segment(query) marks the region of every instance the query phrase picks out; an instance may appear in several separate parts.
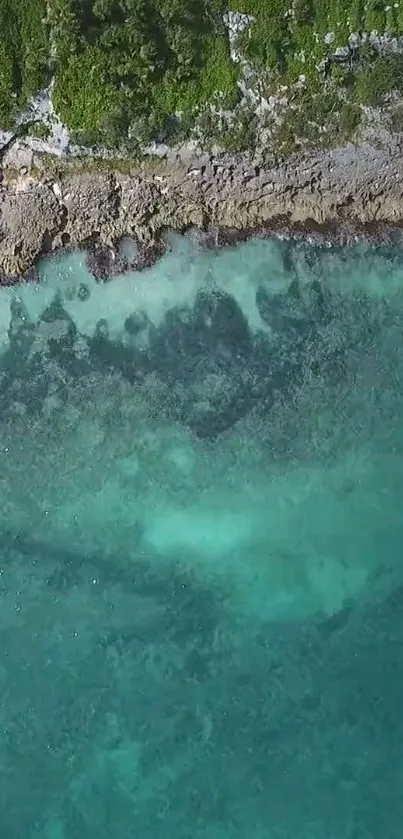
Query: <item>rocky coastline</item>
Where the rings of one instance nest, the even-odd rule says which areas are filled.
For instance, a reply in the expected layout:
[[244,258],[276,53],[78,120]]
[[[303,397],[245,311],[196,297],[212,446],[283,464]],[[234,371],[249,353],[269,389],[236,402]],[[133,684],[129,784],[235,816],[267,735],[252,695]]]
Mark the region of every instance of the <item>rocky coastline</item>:
[[[141,269],[155,262],[164,252],[166,230],[189,232],[205,247],[218,247],[256,236],[307,237],[319,243],[349,244],[361,237],[373,242],[393,244],[400,241],[403,228],[403,169],[402,138],[395,134],[380,146],[370,143],[295,156],[278,166],[266,169],[243,157],[199,152],[186,149],[159,158],[150,156],[121,170],[116,164],[97,168],[85,163],[58,158],[51,166],[47,157],[14,156],[13,165],[3,161],[0,186],[0,281],[4,286],[35,275],[35,265],[41,256],[64,249],[87,248],[90,268],[100,281],[129,267]],[[134,263],[120,253],[118,243],[127,236],[138,244]]]

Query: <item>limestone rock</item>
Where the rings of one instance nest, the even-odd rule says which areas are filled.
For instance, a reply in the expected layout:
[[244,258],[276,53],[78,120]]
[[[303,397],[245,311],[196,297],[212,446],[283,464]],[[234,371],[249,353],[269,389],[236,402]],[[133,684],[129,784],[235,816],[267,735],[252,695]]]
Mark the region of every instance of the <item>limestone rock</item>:
[[157,175],[151,164],[144,163],[134,174],[74,172],[67,169],[58,175],[57,182],[43,169],[39,176],[3,174],[0,190],[0,274],[4,283],[28,271],[42,252],[68,244],[74,247],[96,242],[99,248],[113,249],[118,241],[126,236],[132,237],[150,253],[161,254],[161,233],[168,228],[182,231],[191,228],[217,231],[218,240],[220,231],[226,235],[233,231],[241,237],[261,232],[289,234],[306,231],[329,237],[342,241],[364,232],[372,235],[382,225],[381,237],[385,235],[386,227],[403,227],[403,158],[400,141],[397,137],[388,147],[379,149],[367,144],[308,154],[293,158],[283,165],[266,170],[243,159],[221,154],[218,158],[186,154],[185,161],[171,159]]

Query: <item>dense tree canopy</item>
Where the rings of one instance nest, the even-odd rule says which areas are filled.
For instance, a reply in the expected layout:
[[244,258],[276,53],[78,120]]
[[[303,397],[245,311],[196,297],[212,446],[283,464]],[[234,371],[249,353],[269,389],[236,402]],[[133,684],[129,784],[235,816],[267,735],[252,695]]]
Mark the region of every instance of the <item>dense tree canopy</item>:
[[149,139],[166,121],[169,116],[178,112],[188,116],[196,105],[209,100],[219,91],[227,99],[234,96],[238,72],[230,58],[228,36],[222,20],[223,9],[216,0],[107,0],[50,0],[48,18],[57,62],[53,98],[54,104],[61,117],[73,130],[101,136],[104,141],[114,145],[118,136],[130,134]]
[[46,12],[46,0],[0,0],[0,126],[6,128],[12,124],[17,106],[26,103],[31,95],[43,85],[49,66],[49,46],[47,26],[45,22]]
[[[239,67],[231,61],[228,36],[222,15],[229,9],[225,0],[0,0],[0,128],[12,126],[18,108],[24,107],[34,93],[53,79],[53,100],[56,111],[71,130],[88,142],[99,141],[114,147],[124,138],[129,142],[145,141],[169,131],[175,136],[176,115],[181,114],[181,125],[189,124],[196,109],[218,96],[224,110],[232,107],[237,97]],[[381,0],[239,0],[229,8],[253,15],[256,21],[240,38],[240,46],[250,63],[259,68],[270,68],[289,84],[303,74],[312,86],[318,85],[317,63],[338,46],[345,45],[351,32],[376,30],[396,34],[403,32],[403,0],[387,5]],[[364,73],[357,77],[356,92],[362,102],[373,104],[389,90],[401,82],[401,76],[389,62],[372,56]]]

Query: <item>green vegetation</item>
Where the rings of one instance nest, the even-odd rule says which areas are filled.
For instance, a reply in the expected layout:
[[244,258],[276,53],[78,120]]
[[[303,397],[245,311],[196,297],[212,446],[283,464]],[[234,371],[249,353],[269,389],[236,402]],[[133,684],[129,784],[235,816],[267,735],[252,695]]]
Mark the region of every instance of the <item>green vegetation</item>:
[[302,148],[327,148],[335,146],[351,139],[360,125],[362,117],[359,105],[353,101],[341,101],[336,92],[324,91],[310,96],[306,94],[293,103],[293,107],[287,109],[283,119],[273,134],[273,147],[276,151],[275,158],[282,159]]
[[46,0],[0,0],[0,124],[3,129],[13,125],[16,109],[26,104],[30,97],[45,83],[49,65],[49,42],[47,28],[45,24],[46,8]]
[[27,128],[27,136],[43,140],[47,140],[51,134],[51,130],[50,125],[46,123],[41,121],[37,121],[29,124]]
[[221,18],[226,7],[218,0],[119,0],[49,0],[48,20],[55,46],[56,72],[53,100],[56,109],[65,123],[91,143],[98,139],[113,148],[119,138],[134,136],[144,143],[158,135],[176,135],[178,127],[175,114],[181,115],[183,123],[191,118],[196,109],[220,94],[224,104],[232,103],[236,95],[238,71],[231,61],[227,33]]
[[381,105],[387,95],[394,91],[403,92],[403,55],[395,55],[391,56],[378,56],[357,76],[356,92],[357,98],[362,104],[376,107]]
[[[403,2],[389,5],[381,0],[317,0],[246,0],[239,0],[236,5],[237,9],[256,18],[256,25],[251,29],[251,34],[245,31],[241,38],[243,52],[260,65],[278,69],[290,78],[302,73],[308,76],[315,73],[316,66],[320,60],[338,47],[347,45],[350,34],[361,32],[369,33],[375,30],[381,33],[399,34],[403,32]],[[325,38],[331,32],[334,39],[331,44],[326,45]]]
[[[360,47],[348,62],[330,60],[337,47],[346,47],[351,33],[375,30],[396,35],[403,34],[403,0],[389,5],[380,0],[237,0],[234,4],[221,0],[0,0],[0,128],[13,127],[17,110],[25,106],[34,93],[53,80],[53,102],[56,111],[79,143],[124,149],[135,157],[143,144],[157,138],[172,143],[183,141],[197,124],[205,137],[233,151],[253,148],[262,126],[240,100],[238,83],[240,66],[231,61],[228,32],[222,20],[229,7],[252,16],[256,21],[238,37],[238,46],[254,69],[261,92],[267,96],[285,90],[291,106],[270,132],[279,150],[341,141],[353,135],[360,125],[363,106],[382,107],[392,92],[403,95],[403,58],[398,54],[380,54],[366,45]],[[29,132],[44,139],[49,128],[36,125]]]

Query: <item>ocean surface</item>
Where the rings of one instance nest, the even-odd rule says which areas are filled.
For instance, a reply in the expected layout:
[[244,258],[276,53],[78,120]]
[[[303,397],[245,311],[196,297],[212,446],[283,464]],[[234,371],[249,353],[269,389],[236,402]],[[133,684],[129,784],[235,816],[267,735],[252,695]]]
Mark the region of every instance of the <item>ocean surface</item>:
[[[167,254],[152,268],[99,283],[90,274],[85,253],[64,254],[41,262],[38,283],[0,290],[0,839],[402,839],[403,807],[403,251],[359,244],[342,249],[261,239],[223,250],[203,250],[190,238],[169,235]],[[123,243],[132,258],[135,244]]]

